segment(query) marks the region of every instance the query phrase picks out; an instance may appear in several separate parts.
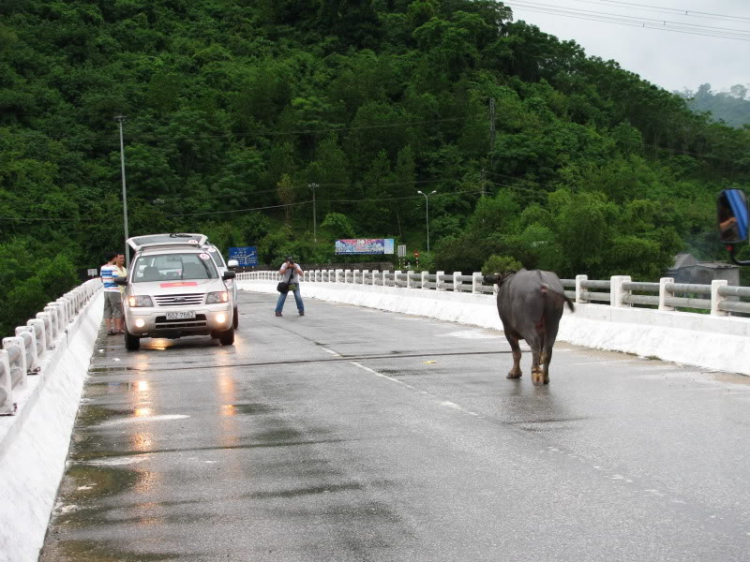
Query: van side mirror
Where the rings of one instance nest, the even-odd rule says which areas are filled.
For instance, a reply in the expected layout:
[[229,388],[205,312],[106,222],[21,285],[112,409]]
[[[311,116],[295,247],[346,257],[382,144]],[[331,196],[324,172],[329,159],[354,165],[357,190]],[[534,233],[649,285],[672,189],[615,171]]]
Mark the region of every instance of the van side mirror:
[[718,220],[721,242],[729,244],[734,244],[746,241],[748,237],[748,201],[744,192],[739,189],[729,189],[722,191],[719,197],[717,209],[718,211]]
[[222,278],[224,280],[234,279],[236,276],[236,272],[234,271],[227,271],[223,273]]
[[736,264],[746,266],[750,265],[750,260],[736,260],[734,244],[738,244],[748,240],[748,230],[750,210],[747,197],[743,190],[737,189],[722,190],[717,203],[717,216],[721,242],[726,244],[732,261]]
[[228,260],[227,264],[230,269],[233,269],[239,267],[239,263],[238,260],[234,259],[229,259],[231,260]]
[[115,277],[114,280],[115,284],[123,286],[125,286],[128,284],[127,277]]

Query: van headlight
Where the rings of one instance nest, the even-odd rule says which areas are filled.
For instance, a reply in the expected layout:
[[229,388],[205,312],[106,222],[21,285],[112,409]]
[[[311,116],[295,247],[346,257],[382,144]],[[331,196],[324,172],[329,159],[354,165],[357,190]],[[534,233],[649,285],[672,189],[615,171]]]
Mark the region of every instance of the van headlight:
[[215,292],[211,292],[207,294],[206,304],[226,303],[229,299],[228,291],[217,291]]
[[153,303],[150,296],[129,296],[128,299],[128,305],[131,307],[153,307]]

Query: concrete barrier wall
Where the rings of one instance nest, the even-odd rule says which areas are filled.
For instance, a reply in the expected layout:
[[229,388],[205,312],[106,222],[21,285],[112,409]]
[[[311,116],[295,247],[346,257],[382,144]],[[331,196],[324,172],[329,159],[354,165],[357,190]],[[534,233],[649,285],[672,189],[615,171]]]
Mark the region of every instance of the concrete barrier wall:
[[40,374],[30,378],[28,391],[19,407],[19,415],[0,418],[0,560],[10,562],[34,561],[38,559],[65,466],[73,426],[103,313],[103,296],[100,291],[89,302],[61,336],[56,348],[41,366]]
[[[565,312],[557,340],[591,348],[630,353],[712,370],[750,374],[750,320],[736,317],[721,317],[681,312],[669,312],[627,307],[615,308],[608,305],[578,304],[575,313]],[[378,286],[329,283],[301,283],[302,298],[310,298],[438,319],[486,328],[502,330],[495,303],[495,297],[491,295],[427,291]],[[238,281],[239,289],[277,295],[276,289],[277,280]]]

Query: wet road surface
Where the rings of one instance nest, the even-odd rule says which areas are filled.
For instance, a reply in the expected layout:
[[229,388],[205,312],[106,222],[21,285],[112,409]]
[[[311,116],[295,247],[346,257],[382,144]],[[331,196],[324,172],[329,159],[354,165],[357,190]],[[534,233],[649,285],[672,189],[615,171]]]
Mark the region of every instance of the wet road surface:
[[750,561],[750,378],[716,374],[620,354],[593,351],[557,343],[549,387],[533,388],[529,377],[530,353],[523,354],[521,381],[505,380],[512,361],[507,343],[500,332],[306,299],[307,316],[299,317],[290,301],[282,318],[273,317],[274,296],[240,292],[241,325],[233,348],[208,339],[144,340],[141,351],[128,354],[120,337],[100,336],[73,435],[68,466],[42,554],[42,561],[485,561]]

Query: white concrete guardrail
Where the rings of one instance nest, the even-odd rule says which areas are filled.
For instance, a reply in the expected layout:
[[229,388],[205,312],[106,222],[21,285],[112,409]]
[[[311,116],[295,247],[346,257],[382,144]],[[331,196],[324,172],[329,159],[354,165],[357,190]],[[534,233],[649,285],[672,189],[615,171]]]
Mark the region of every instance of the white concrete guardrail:
[[[671,278],[662,278],[659,283],[633,282],[630,276],[615,276],[608,280],[590,280],[583,274],[573,279],[561,279],[566,295],[576,301],[576,313],[565,312],[557,340],[592,348],[624,352],[714,370],[750,374],[750,319],[736,314],[750,314],[750,287],[730,286],[723,280],[707,285],[678,284]],[[493,295],[495,286],[483,282],[482,273],[408,272],[397,271],[391,272],[347,270],[309,270],[303,275],[302,296],[434,318],[501,330]],[[276,271],[238,273],[237,280],[239,289],[273,293],[280,278]]]
[[23,562],[37,560],[64,470],[72,429],[102,316],[101,281],[93,278],[49,304],[24,326],[16,327],[15,336],[3,338],[0,353],[0,561]]

